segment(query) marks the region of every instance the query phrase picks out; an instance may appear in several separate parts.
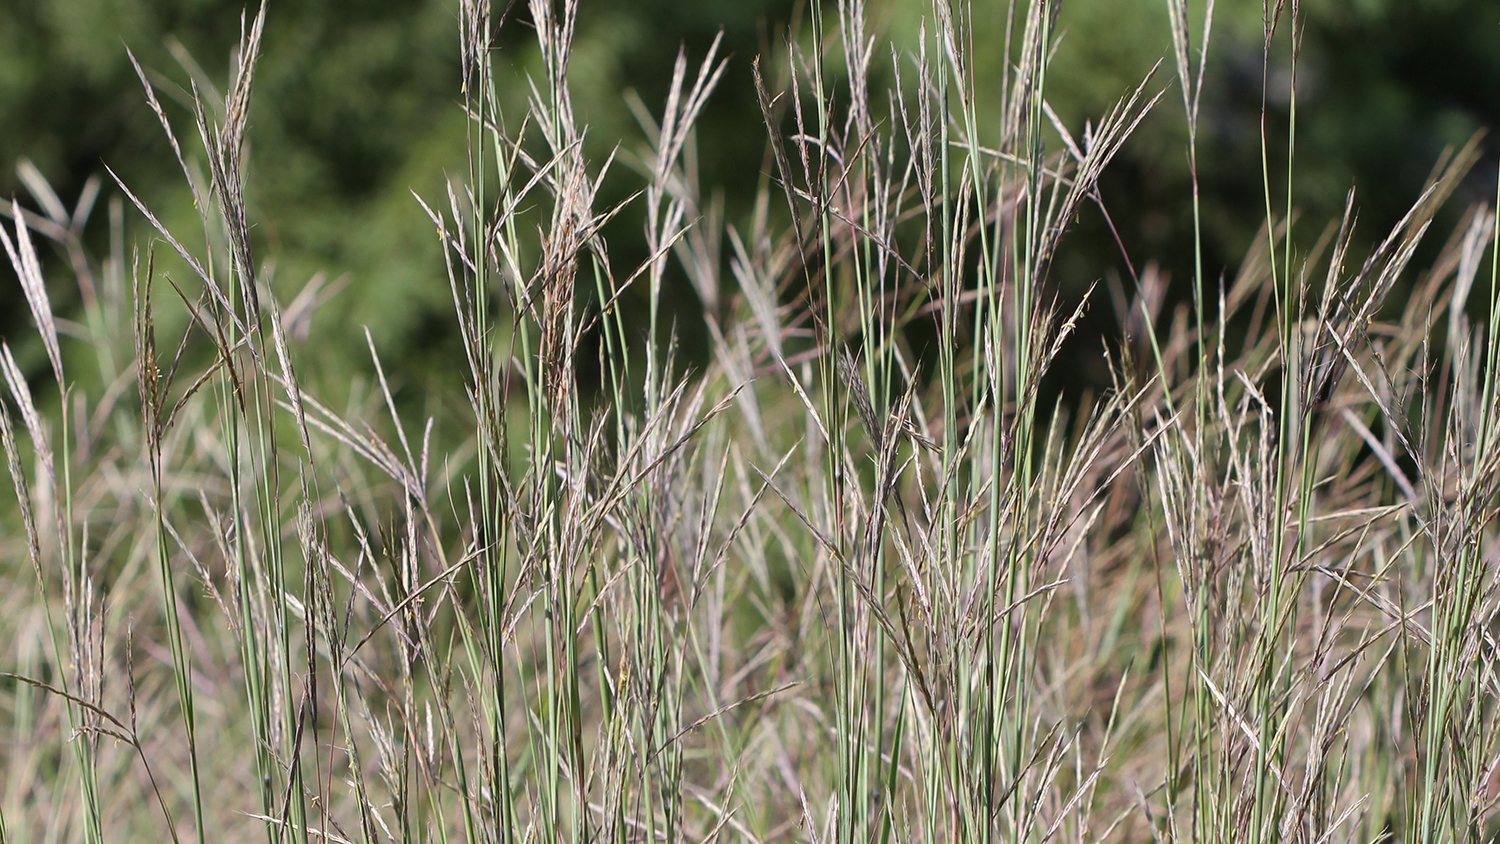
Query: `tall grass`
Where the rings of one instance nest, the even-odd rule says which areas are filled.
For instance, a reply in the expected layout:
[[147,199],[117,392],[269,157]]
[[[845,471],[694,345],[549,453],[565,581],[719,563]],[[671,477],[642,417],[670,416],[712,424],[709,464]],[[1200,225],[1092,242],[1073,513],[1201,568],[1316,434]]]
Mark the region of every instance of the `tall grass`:
[[[410,841],[1476,841],[1491,838],[1500,790],[1495,634],[1500,415],[1494,208],[1471,207],[1430,268],[1410,266],[1438,211],[1479,157],[1478,140],[1444,155],[1414,207],[1369,255],[1354,254],[1355,204],[1313,239],[1295,227],[1294,174],[1264,171],[1265,229],[1231,280],[1204,266],[1197,177],[1199,108],[1214,8],[1165,1],[1176,83],[1153,74],[1079,133],[1046,102],[1058,3],[1009,5],[1002,79],[977,78],[969,6],[935,0],[915,43],[878,49],[861,0],[812,1],[806,25],[746,69],[718,55],[679,56],[665,103],[634,103],[646,141],[595,160],[569,91],[577,0],[530,0],[540,60],[524,113],[506,112],[496,30],[517,24],[482,0],[463,0],[459,17],[469,166],[442,195],[417,197],[441,241],[466,365],[472,436],[448,455],[434,454],[434,422],[401,417],[398,374],[371,349],[370,379],[342,389],[341,408],[315,397],[319,347],[304,338],[317,282],[289,301],[253,242],[244,198],[249,104],[266,8],[245,22],[225,95],[195,79],[196,144],[185,144],[140,76],[192,189],[203,232],[173,233],[117,178],[115,184],[156,233],[126,252],[123,199],[110,199],[111,254],[97,262],[82,246],[97,187],[70,212],[35,169],[22,171],[40,213],[14,204],[4,242],[38,326],[58,397],[38,399],[6,346],[0,426],[16,503],[0,524],[7,588],[0,841],[125,840]],[[1103,211],[1099,175],[1174,83],[1181,93],[1193,181],[1193,301],[1163,314],[1162,274],[1150,266],[1117,308],[1121,333],[1103,346],[1116,386],[1104,396],[1051,402],[1056,364],[1092,297],[1067,304],[1048,273],[1077,215]],[[753,215],[727,224],[705,194],[693,129],[721,79],[749,73],[767,125],[767,168]],[[610,256],[601,187],[620,161],[640,173],[645,263],[624,267]],[[712,347],[706,367],[684,368],[664,306],[676,265],[693,286]],[[85,321],[54,316],[32,233],[70,257]],[[1300,8],[1295,2],[1265,7],[1266,71],[1287,39],[1295,81]],[[585,392],[577,374],[597,352],[602,388]],[[1284,143],[1263,133],[1266,163]]]

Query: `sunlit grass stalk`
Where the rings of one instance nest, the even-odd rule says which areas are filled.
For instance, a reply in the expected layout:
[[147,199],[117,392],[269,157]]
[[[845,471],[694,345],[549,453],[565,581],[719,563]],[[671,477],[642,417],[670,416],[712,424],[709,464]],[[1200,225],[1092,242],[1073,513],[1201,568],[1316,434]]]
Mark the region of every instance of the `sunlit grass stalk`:
[[207,839],[197,748],[196,721],[191,663],[184,647],[175,582],[173,576],[168,538],[166,505],[163,492],[163,476],[166,457],[163,446],[164,414],[161,377],[157,362],[152,292],[154,281],[154,252],[148,252],[144,281],[134,278],[135,330],[140,371],[138,375],[147,458],[150,468],[151,506],[154,516],[154,549],[160,582],[168,643],[171,656],[181,720],[188,748],[195,832],[200,844]]
[[[1295,368],[1304,358],[1304,338],[1300,326],[1303,291],[1292,265],[1292,213],[1296,132],[1296,87],[1297,59],[1300,52],[1300,4],[1292,0],[1289,25],[1291,90],[1287,142],[1284,257],[1278,266],[1272,234],[1270,271],[1277,309],[1282,375],[1280,384],[1279,433],[1274,446],[1276,477],[1272,512],[1268,514],[1271,537],[1269,559],[1255,561],[1265,580],[1257,597],[1252,708],[1257,730],[1254,796],[1249,833],[1252,841],[1268,841],[1275,835],[1284,793],[1276,779],[1285,762],[1282,722],[1285,704],[1281,656],[1287,630],[1295,625],[1296,595],[1300,581],[1287,564],[1287,531],[1296,530],[1296,540],[1291,551],[1294,560],[1301,557],[1314,468],[1308,449],[1309,426],[1300,392],[1300,374]],[[1272,44],[1283,10],[1284,2],[1268,2],[1263,9],[1265,32],[1263,88],[1268,85]],[[1262,164],[1268,233],[1274,231],[1268,148],[1265,126],[1268,91],[1262,91]],[[1287,521],[1288,510],[1295,503],[1298,509],[1295,527]]]
[[807,267],[809,301],[823,305],[817,318],[815,340],[819,347],[818,374],[826,430],[824,487],[827,528],[835,546],[824,550],[836,584],[834,618],[837,629],[833,657],[837,762],[837,839],[840,844],[851,844],[868,833],[868,733],[862,704],[866,695],[863,646],[853,568],[855,564],[846,526],[854,480],[847,476],[847,430],[849,415],[847,391],[840,391],[840,354],[847,354],[840,328],[841,299],[834,241],[832,180],[842,167],[830,157],[833,89],[825,65],[828,55],[826,20],[822,0],[810,3],[813,88],[817,137],[811,164],[807,164],[806,140],[802,141],[805,166],[811,166],[808,185],[815,227],[817,265]]
[[[470,198],[465,279],[472,287],[463,300],[455,283],[454,302],[466,344],[476,428],[479,511],[473,539],[479,559],[473,574],[480,609],[478,623],[483,646],[470,641],[468,624],[462,624],[472,683],[477,686],[489,736],[484,765],[492,803],[492,813],[474,812],[474,800],[465,799],[465,828],[472,840],[487,820],[492,824],[487,839],[505,843],[514,840],[518,823],[509,744],[506,616],[510,587],[511,523],[504,515],[509,437],[505,399],[511,384],[511,355],[518,342],[524,360],[529,361],[529,326],[521,313],[515,322],[510,349],[500,350],[490,314],[493,305],[492,270],[500,276],[502,291],[507,271],[518,287],[522,281],[515,259],[521,250],[513,216],[506,213],[498,230],[491,229],[488,157],[494,155],[498,201],[505,210],[514,207],[510,181],[516,153],[506,149],[491,54],[493,21],[488,2],[467,2],[462,12],[463,90],[471,121],[466,134]],[[456,223],[463,234],[457,199],[449,188]],[[451,280],[454,273],[446,234],[443,243]],[[529,394],[530,370],[525,373]],[[510,260],[494,261],[493,254]]]
[[[37,460],[37,479],[50,510],[40,521],[55,540],[62,573],[63,598],[68,644],[66,651],[58,636],[48,592],[43,546],[28,482],[21,467],[8,409],[0,408],[4,416],[4,448],[27,535],[28,551],[56,672],[63,693],[73,761],[76,766],[83,799],[82,814],[86,842],[103,842],[102,819],[99,805],[96,734],[89,729],[97,724],[72,695],[90,695],[86,677],[98,669],[81,647],[80,635],[88,636],[93,611],[91,578],[75,544],[73,521],[69,398],[56,327],[41,270],[20,204],[11,201],[16,233],[15,242],[0,228],[0,239],[20,282],[46,351],[59,393],[58,453],[53,451],[48,432],[8,344],[0,344],[0,366],[10,394],[18,406]],[[68,666],[72,666],[73,684],[68,684]],[[61,454],[61,483],[56,457]]]
[[[1482,538],[1495,516],[1493,489],[1484,479],[1500,464],[1500,444],[1496,443],[1495,375],[1496,354],[1496,256],[1492,256],[1489,329],[1486,346],[1487,381],[1479,390],[1472,420],[1456,408],[1468,390],[1464,353],[1470,353],[1468,336],[1449,339],[1457,377],[1452,388],[1455,410],[1446,434],[1472,453],[1465,462],[1462,452],[1444,456],[1439,482],[1454,474],[1458,489],[1452,505],[1437,499],[1425,531],[1431,542],[1431,612],[1422,690],[1425,702],[1417,762],[1420,774],[1417,819],[1407,839],[1422,842],[1476,840],[1484,834],[1484,815],[1479,806],[1488,780],[1484,768],[1472,759],[1488,746],[1483,718],[1485,675],[1475,673],[1472,663],[1488,625],[1485,594],[1494,591],[1492,567],[1485,564]],[[1494,235],[1490,246],[1500,255],[1500,235]],[[1459,318],[1449,327],[1464,331],[1467,321]],[[1461,314],[1462,300],[1454,302],[1455,315]],[[1470,750],[1466,753],[1455,744],[1456,737]]]
[[[845,225],[858,224],[863,231],[852,240],[847,257],[861,355],[856,363],[851,348],[839,349],[841,373],[876,463],[881,463],[892,376],[886,294],[885,257],[873,240],[891,235],[882,218],[890,201],[881,173],[881,139],[876,135],[870,116],[865,5],[861,0],[839,2],[839,28],[849,102],[842,129],[844,147],[854,151],[843,164],[842,187],[833,191],[829,199],[840,209]],[[895,767],[900,751],[886,742],[886,695],[881,678],[886,666],[886,635],[873,621],[873,610],[866,602],[855,602],[852,617],[857,644],[851,711],[864,739],[857,755],[855,825],[865,838],[889,834],[890,807],[882,785],[886,780],[882,759],[889,752]],[[886,593],[884,509],[887,505],[887,480],[877,464],[871,493],[861,506],[865,516],[850,526],[851,551],[855,577],[864,579],[864,591],[880,601]],[[862,493],[862,467],[852,460],[846,462],[851,489]],[[831,288],[834,273],[827,273]]]
[[[952,67],[950,54],[944,50],[949,26],[945,3],[934,2],[937,56],[932,65],[937,91],[936,113],[938,204],[940,219],[935,231],[940,237],[938,252],[940,335],[937,376],[942,392],[943,423],[940,471],[941,494],[937,527],[939,552],[928,587],[931,594],[938,595],[945,591],[958,591],[961,583],[960,456],[957,343],[945,342],[957,337],[962,273],[955,247],[955,212],[951,162],[950,123]],[[947,826],[955,835],[960,823],[959,797],[961,761],[951,726],[938,720],[944,716],[934,713],[930,727],[926,824],[931,836]],[[957,629],[956,608],[934,600],[932,630]],[[925,79],[919,78],[919,95],[923,103],[922,138],[929,139],[934,132]],[[930,645],[940,652],[951,644],[932,637]],[[925,75],[929,66],[925,56],[926,40],[919,72]],[[952,664],[942,666],[945,675],[953,670]],[[928,220],[929,239],[934,227]],[[934,257],[929,244],[928,262]],[[960,655],[952,655],[955,664]]]
[[[1192,443],[1199,471],[1216,471],[1216,456],[1210,451],[1208,425],[1213,410],[1210,379],[1212,359],[1206,332],[1204,301],[1207,294],[1203,263],[1202,213],[1198,167],[1198,128],[1199,104],[1213,22],[1214,0],[1205,2],[1196,77],[1193,73],[1187,1],[1166,0],[1188,137],[1187,154],[1192,193],[1193,242],[1193,296],[1196,338],[1195,420]],[[1193,835],[1201,841],[1217,834],[1214,774],[1214,742],[1210,693],[1201,679],[1213,669],[1213,621],[1209,600],[1208,559],[1191,560],[1192,581],[1188,595],[1196,596],[1188,608],[1191,620],[1193,643],[1190,665],[1193,675],[1189,682],[1192,700],[1194,796]],[[1170,766],[1165,777],[1169,806],[1176,803],[1181,786],[1179,776],[1182,766],[1171,728],[1171,673],[1168,669],[1164,697]],[[1206,505],[1206,483],[1195,487],[1200,494],[1194,504],[1198,519]],[[1222,344],[1225,314],[1220,310],[1218,332]],[[1192,530],[1201,529],[1196,517]]]

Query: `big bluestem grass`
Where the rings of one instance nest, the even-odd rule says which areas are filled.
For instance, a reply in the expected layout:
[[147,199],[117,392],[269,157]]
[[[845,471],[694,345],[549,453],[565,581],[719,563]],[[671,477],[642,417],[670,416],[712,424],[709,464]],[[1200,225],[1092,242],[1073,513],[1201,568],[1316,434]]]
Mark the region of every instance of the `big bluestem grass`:
[[[140,76],[192,190],[202,232],[172,232],[122,181],[109,205],[110,255],[98,262],[83,247],[98,183],[70,211],[34,167],[20,170],[39,212],[14,204],[3,241],[41,335],[57,398],[37,398],[7,346],[0,427],[16,503],[0,524],[6,569],[0,840],[533,841],[1478,841],[1492,834],[1497,795],[1495,523],[1500,446],[1493,208],[1471,207],[1429,268],[1411,267],[1436,213],[1479,158],[1478,141],[1445,154],[1407,216],[1367,255],[1355,254],[1355,204],[1312,239],[1296,226],[1294,172],[1264,172],[1265,228],[1232,279],[1204,267],[1197,174],[1199,109],[1214,9],[1165,0],[1176,80],[1154,73],[1082,129],[1066,126],[1046,100],[1058,3],[1008,5],[1001,78],[978,78],[968,5],[934,2],[914,43],[881,48],[860,0],[811,2],[806,27],[751,63],[681,53],[664,103],[631,102],[645,138],[598,159],[569,93],[576,0],[530,0],[539,64],[522,79],[497,52],[501,10],[464,0],[459,17],[469,167],[440,195],[415,197],[441,240],[466,372],[470,436],[445,456],[429,419],[402,418],[399,373],[371,347],[370,378],[342,390],[341,408],[317,397],[318,345],[303,338],[319,278],[283,306],[269,261],[255,252],[244,194],[251,90],[266,10],[245,19],[226,93],[194,74],[195,130],[180,135]],[[1191,303],[1163,313],[1164,273],[1150,264],[1116,295],[1121,334],[1103,344],[1115,387],[1099,398],[1043,402],[1091,296],[1069,303],[1048,273],[1079,213],[1105,214],[1098,178],[1148,111],[1175,108],[1177,87],[1186,123],[1196,244]],[[693,130],[720,81],[735,72],[754,80],[768,138],[763,187],[749,216],[729,223],[706,193]],[[637,171],[645,262],[623,267],[611,256],[603,184]],[[710,341],[708,363],[685,368],[665,306],[675,263],[692,285]],[[83,323],[54,316],[33,233],[59,248],[80,287]],[[1295,81],[1300,8],[1265,7],[1266,69],[1286,39]],[[128,251],[122,234],[127,200],[154,232]],[[601,387],[586,393],[577,373],[597,362]],[[1287,152],[1296,148],[1294,80]],[[1262,134],[1266,163],[1284,141]]]

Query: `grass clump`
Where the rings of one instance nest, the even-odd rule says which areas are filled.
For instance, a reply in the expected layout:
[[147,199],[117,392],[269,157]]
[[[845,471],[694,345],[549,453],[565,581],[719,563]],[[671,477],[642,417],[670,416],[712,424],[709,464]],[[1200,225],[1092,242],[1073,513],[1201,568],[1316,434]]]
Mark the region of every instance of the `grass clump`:
[[[621,153],[644,175],[645,263],[617,266],[601,232],[617,210],[595,201],[615,159],[590,160],[568,87],[575,0],[531,0],[541,60],[525,115],[501,111],[492,39],[503,18],[483,0],[464,0],[459,17],[470,164],[442,196],[418,197],[441,241],[467,370],[471,436],[448,456],[434,453],[433,421],[405,419],[372,343],[372,386],[339,410],[315,397],[316,347],[296,341],[313,293],[282,305],[253,246],[244,195],[247,117],[265,10],[246,22],[227,96],[200,100],[192,156],[162,118],[202,212],[203,237],[178,237],[120,184],[158,236],[126,254],[121,199],[110,201],[111,255],[97,263],[80,246],[97,191],[69,212],[40,176],[28,180],[41,214],[15,206],[4,243],[27,294],[59,395],[39,401],[6,347],[0,428],[17,499],[5,533],[6,590],[5,757],[0,838],[8,840],[529,841],[1475,841],[1489,838],[1497,792],[1494,565],[1500,448],[1497,351],[1494,209],[1472,207],[1429,269],[1410,268],[1436,212],[1478,158],[1478,141],[1445,155],[1410,212],[1370,255],[1353,255],[1354,206],[1308,244],[1296,235],[1292,174],[1264,173],[1266,227],[1232,280],[1196,263],[1192,303],[1163,314],[1160,272],[1148,268],[1116,302],[1122,334],[1104,345],[1115,387],[1102,397],[1054,402],[1057,360],[1091,298],[1064,306],[1047,275],[1072,219],[1102,202],[1098,177],[1167,85],[1150,77],[1084,131],[1069,131],[1045,100],[1057,4],[1012,3],[1003,79],[974,78],[968,7],[935,1],[916,44],[890,53],[891,88],[871,90],[878,53],[859,0],[810,4],[807,34],[751,65],[769,137],[765,185],[751,218],[726,225],[703,197],[692,128],[729,66],[716,49],[679,59],[666,103],[637,106],[647,144]],[[1175,69],[1196,171],[1198,107],[1213,15],[1167,0]],[[706,367],[684,372],[661,304],[678,269],[692,282],[713,347]],[[64,246],[83,292],[83,324],[53,316],[31,232]],[[1265,8],[1267,66],[1276,38],[1298,43],[1296,3]],[[181,336],[159,336],[158,313],[181,316]],[[632,297],[648,303],[644,325],[623,317]],[[579,387],[596,355],[603,388]],[[169,250],[185,277],[157,267]]]

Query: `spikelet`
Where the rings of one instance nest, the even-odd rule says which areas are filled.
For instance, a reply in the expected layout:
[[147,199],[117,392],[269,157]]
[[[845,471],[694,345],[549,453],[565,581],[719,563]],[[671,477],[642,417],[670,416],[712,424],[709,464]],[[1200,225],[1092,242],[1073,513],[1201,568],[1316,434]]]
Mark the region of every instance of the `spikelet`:
[[63,375],[57,331],[44,284],[39,263],[29,235],[21,206],[13,199],[12,206],[16,227],[16,239],[14,243],[0,226],[0,236],[15,271],[20,280],[29,305],[37,324],[56,378],[60,385],[63,380]]

